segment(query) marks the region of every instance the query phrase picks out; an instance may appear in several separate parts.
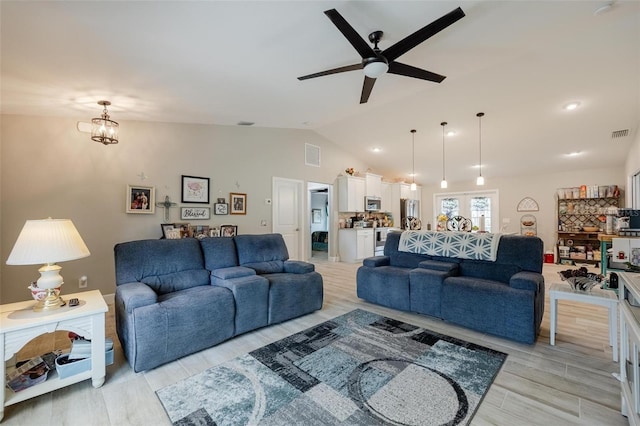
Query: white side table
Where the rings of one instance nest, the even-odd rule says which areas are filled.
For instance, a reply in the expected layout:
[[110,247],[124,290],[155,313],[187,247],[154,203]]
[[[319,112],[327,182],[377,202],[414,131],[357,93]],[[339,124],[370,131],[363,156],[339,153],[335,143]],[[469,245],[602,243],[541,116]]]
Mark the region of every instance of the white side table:
[[555,345],[555,337],[557,326],[557,300],[568,300],[607,307],[608,309],[609,331],[609,343],[612,348],[614,362],[618,362],[618,318],[617,314],[618,306],[618,296],[611,290],[593,289],[589,292],[579,292],[573,291],[568,283],[555,283],[551,285],[550,294],[550,308],[551,312],[550,327],[550,345]]
[[[103,385],[106,376],[105,361],[105,314],[108,308],[101,294],[97,289],[93,291],[62,295],[66,301],[74,297],[79,299],[80,305],[73,307],[65,306],[54,311],[44,312],[34,312],[32,308],[35,302],[31,301],[0,305],[0,375],[3,381],[0,391],[0,398],[3,403],[0,412],[0,421],[4,415],[4,407],[90,378],[94,387],[99,387]],[[55,371],[50,371],[46,381],[15,393],[6,386],[6,362],[32,339],[42,334],[53,332],[59,330],[65,330],[72,331],[91,340],[91,370],[80,373],[60,380]]]

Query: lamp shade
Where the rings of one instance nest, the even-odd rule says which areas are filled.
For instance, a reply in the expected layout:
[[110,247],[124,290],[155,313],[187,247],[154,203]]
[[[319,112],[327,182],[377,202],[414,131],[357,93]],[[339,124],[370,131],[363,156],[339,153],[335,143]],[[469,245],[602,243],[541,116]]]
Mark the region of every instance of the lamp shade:
[[79,259],[89,256],[90,252],[70,219],[53,219],[49,218],[42,220],[27,220],[6,262],[9,265],[25,265],[53,263]]

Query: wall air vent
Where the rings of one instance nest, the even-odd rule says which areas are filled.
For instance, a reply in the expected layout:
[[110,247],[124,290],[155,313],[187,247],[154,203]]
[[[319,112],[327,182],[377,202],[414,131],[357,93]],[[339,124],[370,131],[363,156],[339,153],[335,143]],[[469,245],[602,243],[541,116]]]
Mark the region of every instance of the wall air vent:
[[629,135],[629,129],[626,129],[622,130],[612,131],[611,137],[612,139],[621,138],[625,137]]
[[316,167],[320,167],[320,162],[321,154],[320,147],[311,144],[305,143],[305,165],[310,166]]
[[237,124],[237,125],[242,126],[251,126],[255,124],[255,122],[243,121],[239,121]]

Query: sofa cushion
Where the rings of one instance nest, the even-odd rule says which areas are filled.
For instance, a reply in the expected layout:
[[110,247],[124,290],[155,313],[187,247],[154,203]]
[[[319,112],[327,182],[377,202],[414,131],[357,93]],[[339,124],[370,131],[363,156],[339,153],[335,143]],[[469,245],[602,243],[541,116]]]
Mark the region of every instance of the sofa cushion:
[[501,283],[509,283],[510,278],[515,274],[521,271],[521,268],[516,265],[504,264],[494,262],[467,260],[460,263],[460,275],[488,280],[497,281]]
[[281,234],[265,234],[253,235],[247,234],[234,237],[237,249],[239,265],[255,269],[258,274],[273,273],[279,273],[283,272],[283,262],[289,258],[285,242]]
[[458,262],[447,262],[431,260],[427,260],[419,263],[419,268],[445,272],[452,273],[457,273],[458,269]]
[[234,239],[231,237],[217,237],[215,238],[203,238],[200,242],[204,255],[205,267],[211,271],[222,268],[226,268],[236,266],[238,265],[238,261]]
[[[192,271],[206,271],[199,240],[192,238],[185,239],[141,240],[117,244],[114,248],[114,253],[116,277],[116,285],[140,281],[147,283],[156,288],[165,288],[169,278],[178,280],[180,288],[208,284],[209,280],[208,275],[203,281],[204,274]],[[157,278],[166,275],[172,277]],[[179,273],[184,271],[190,271],[183,274]],[[164,293],[165,289],[159,292]]]
[[153,289],[157,294],[161,295],[178,291],[202,285],[210,285],[209,271],[205,269],[199,269],[197,270],[183,271],[161,275],[153,275],[142,278],[141,281]]
[[302,261],[292,261],[288,260],[283,263],[283,270],[285,273],[302,274],[316,271],[315,270],[315,266],[311,263]]

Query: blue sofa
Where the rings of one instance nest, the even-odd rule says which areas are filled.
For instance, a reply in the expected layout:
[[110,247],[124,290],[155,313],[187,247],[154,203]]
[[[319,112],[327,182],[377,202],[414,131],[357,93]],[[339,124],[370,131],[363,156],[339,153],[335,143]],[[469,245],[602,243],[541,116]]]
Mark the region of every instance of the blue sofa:
[[227,238],[141,240],[117,244],[114,248],[116,280],[115,311],[117,333],[128,361],[135,372],[147,370],[220,343],[234,336],[262,327],[284,321],[321,309],[323,301],[323,283],[321,275],[314,271],[314,264],[289,260],[285,242],[280,234],[243,235]]
[[528,344],[534,343],[539,332],[544,310],[545,285],[542,274],[543,254],[543,243],[539,238],[503,234],[499,240],[495,261],[466,259],[411,253],[399,250],[401,233],[388,233],[383,256],[367,258],[357,272],[357,296],[370,302],[392,308],[433,316],[465,327]]

